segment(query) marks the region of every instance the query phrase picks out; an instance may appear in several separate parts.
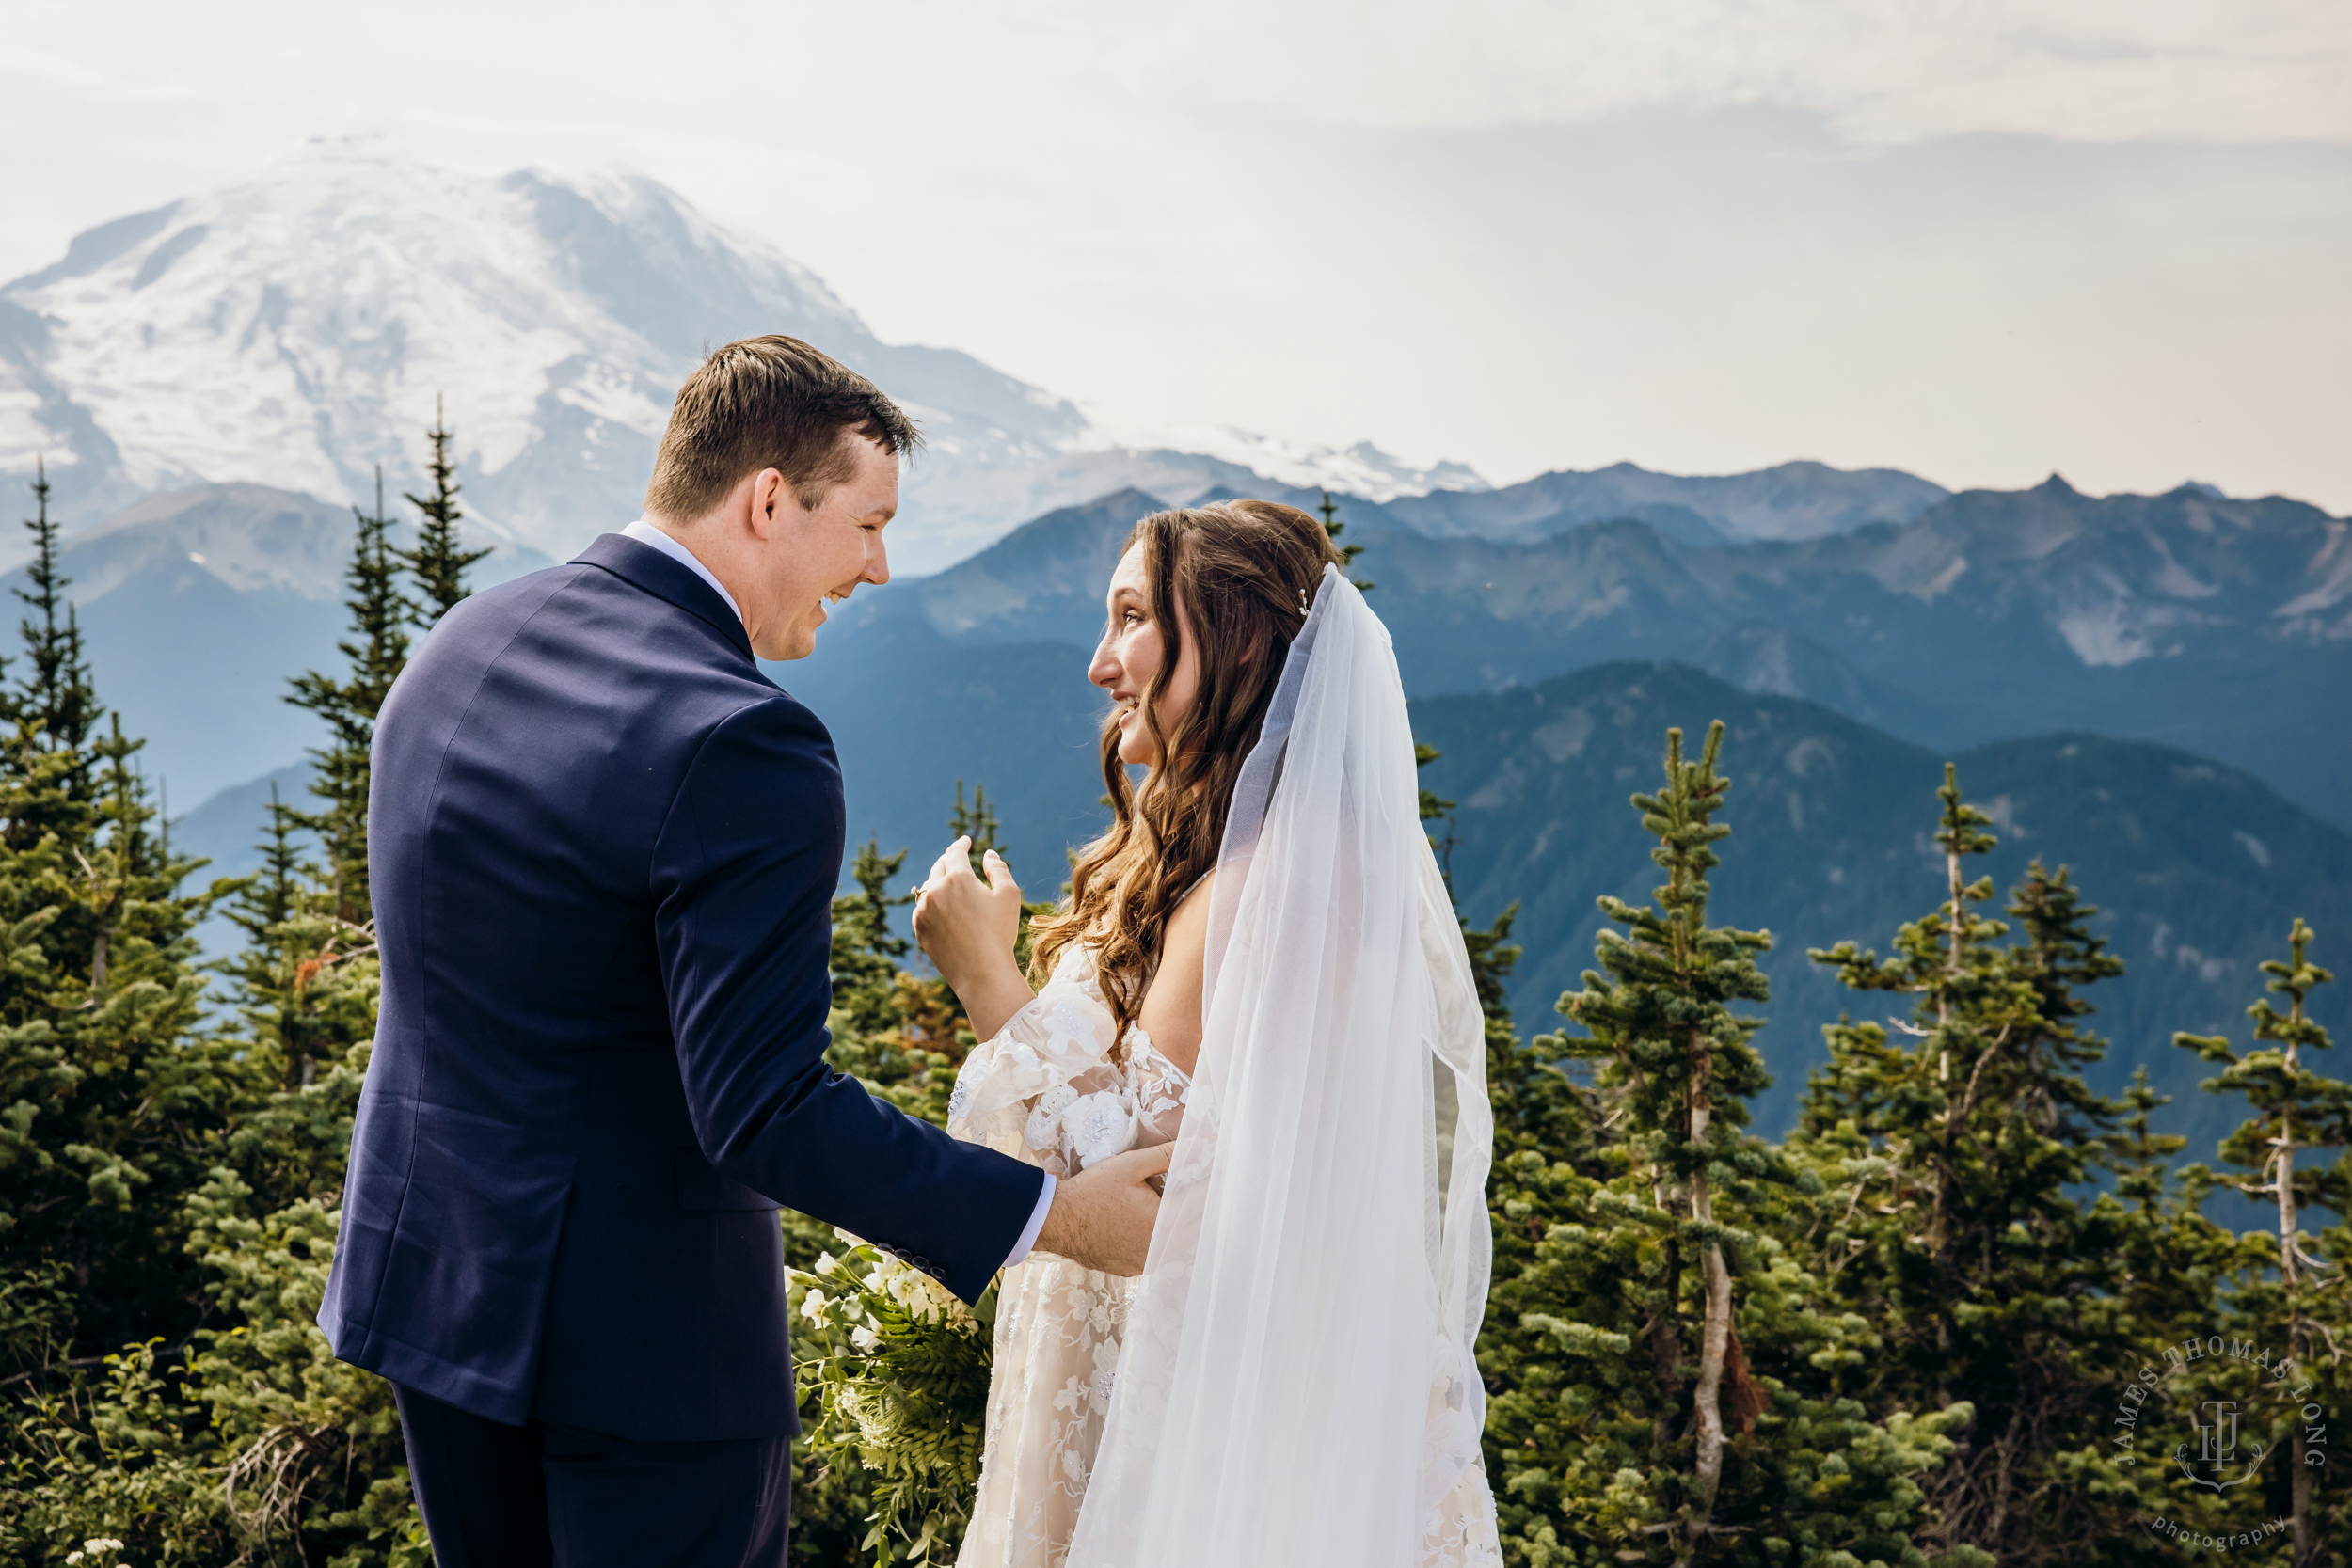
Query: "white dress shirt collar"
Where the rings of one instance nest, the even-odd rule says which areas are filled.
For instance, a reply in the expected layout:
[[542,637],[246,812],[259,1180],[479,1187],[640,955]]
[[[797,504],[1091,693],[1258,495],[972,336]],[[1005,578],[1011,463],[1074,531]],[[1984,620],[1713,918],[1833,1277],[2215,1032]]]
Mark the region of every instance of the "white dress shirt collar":
[[682,543],[641,517],[619,531],[624,536],[660,550],[691,569],[718,593],[740,622],[743,618],[739,605],[710,570]]

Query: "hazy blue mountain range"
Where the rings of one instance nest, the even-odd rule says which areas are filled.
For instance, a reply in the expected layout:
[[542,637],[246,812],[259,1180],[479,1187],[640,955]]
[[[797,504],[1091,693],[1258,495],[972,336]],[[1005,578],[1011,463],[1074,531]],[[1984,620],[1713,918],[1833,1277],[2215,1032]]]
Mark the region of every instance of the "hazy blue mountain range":
[[[63,563],[128,722],[151,739],[150,766],[170,781],[177,799],[190,801],[299,754],[310,735],[308,717],[274,700],[283,679],[324,659],[341,625],[340,599],[352,531],[349,509],[297,492],[239,483],[157,493],[95,526],[61,499],[52,508],[67,537]],[[1086,542],[1042,521],[1025,531],[1021,547],[963,563],[953,575],[907,579],[928,607],[956,596],[966,602],[942,613],[961,636],[1092,639],[1099,582],[1108,572],[1107,551],[1132,520],[1162,501],[1131,487],[1075,510],[1094,523]],[[1638,475],[1646,492],[1683,486],[1694,505],[1710,506],[1757,488],[1776,497],[1777,514],[1742,513],[1753,525],[1792,529],[1850,504],[1851,481],[1870,479],[1804,463],[1724,481],[1607,470]],[[1164,473],[1182,494],[1232,494],[1228,479],[1248,481],[1251,489],[1312,503],[1323,494],[1263,481],[1228,464],[1209,476],[1196,469]],[[493,582],[548,562],[548,555],[494,533],[469,515],[469,535],[497,552],[475,572],[477,582]],[[1022,611],[1039,594],[1038,582],[991,582],[995,572],[1036,573],[1069,589],[1049,625]],[[1395,528],[1377,502],[1348,496],[1345,508]],[[1590,476],[1554,475],[1494,494],[1502,498]],[[405,520],[412,515],[394,486],[389,510]],[[869,608],[864,596],[851,604],[852,619]],[[881,599],[895,600],[909,590],[897,586]],[[1721,527],[1742,526],[1724,510]],[[462,504],[474,505],[470,476]],[[1451,491],[1453,502],[1477,498]]]
[[[1804,953],[1850,939],[1885,954],[1900,923],[1931,914],[1944,896],[1944,863],[1931,840],[1944,760],[1955,760],[1964,792],[1994,818],[1999,847],[1969,871],[1995,876],[2002,901],[2031,858],[2071,868],[2128,974],[2093,989],[2093,1028],[2112,1041],[2097,1086],[2118,1091],[2138,1063],[2176,1102],[2170,1121],[2202,1159],[2236,1117],[2196,1086],[2212,1069],[2169,1042],[2176,1029],[2245,1037],[2244,1008],[2262,994],[2258,962],[2282,955],[2290,918],[2299,912],[2319,931],[2339,973],[2352,975],[2352,834],[2312,816],[2249,774],[2159,745],[2074,734],[1993,741],[1957,752],[1927,750],[1803,700],[1740,691],[1687,666],[1613,663],[1507,692],[1424,699],[1412,705],[1416,736],[1445,753],[1424,770],[1424,783],[1454,802],[1450,859],[1458,900],[1474,920],[1518,900],[1517,936],[1526,947],[1513,996],[1529,1032],[1563,1026],[1550,1006],[1592,964],[1599,893],[1641,899],[1659,880],[1629,794],[1659,784],[1665,726],[1677,723],[1692,745],[1714,718],[1729,725],[1722,768],[1735,783],[1722,819],[1735,829],[1711,880],[1718,921],[1772,930],[1771,1023],[1760,1038],[1778,1081],[1757,1107],[1760,1124],[1775,1131],[1793,1117],[1805,1068],[1824,1057],[1818,1029],[1846,1010],[1857,1019],[1911,1018],[1903,998],[1844,991]],[[2352,1019],[2352,986],[2324,989],[2320,1014],[2342,1040]]]
[[[2201,491],[2094,500],[2055,484],[2018,494],[1953,496],[1913,519],[1806,541],[1682,546],[1639,521],[1589,524],[1523,543],[1425,539],[1371,502],[1347,506],[1414,701],[1416,730],[1446,752],[1426,777],[1456,804],[1450,858],[1466,910],[1481,920],[1516,898],[1528,954],[1515,995],[1532,1029],[1589,960],[1597,892],[1639,893],[1651,873],[1626,795],[1651,783],[1666,725],[1729,721],[1735,838],[1717,892],[1722,917],[1776,931],[1769,1052],[1783,1081],[1764,1107],[1768,1124],[1785,1120],[1821,1025],[1848,1004],[1801,954],[1848,937],[1883,946],[1898,923],[1932,909],[1942,884],[1926,839],[1943,757],[2001,823],[2004,880],[2035,853],[2074,865],[2133,974],[2105,995],[2098,1024],[2117,1037],[2116,1073],[2144,1060],[2196,1126],[2195,1061],[2168,1046],[2172,1029],[2233,1027],[2292,912],[2351,934],[2352,839],[2245,768],[2097,730],[2203,722],[2226,757],[2230,733],[2308,738],[2266,756],[2342,759],[2346,685],[2320,678],[2342,664],[2344,524],[2287,501],[2233,501]],[[1096,733],[1103,700],[1083,677],[1119,542],[1155,498],[1132,490],[1041,516],[949,571],[860,593],[837,612],[814,658],[770,671],[827,718],[843,756],[853,836],[912,850],[902,886],[937,852],[957,779],[987,784],[1025,883],[1044,895],[1062,879],[1065,850],[1101,822]],[[242,870],[273,778],[291,798],[309,717],[274,701],[286,673],[331,658],[346,515],[279,493],[205,491],[127,516],[69,551],[103,683],[154,744],[151,767],[182,778],[173,752],[233,708],[249,727],[240,751],[206,763],[215,776],[253,780],[186,814],[183,845]],[[283,665],[266,683],[208,685],[202,670],[223,657]],[[2084,636],[2084,604],[2094,592],[2106,607],[2106,638]],[[253,556],[236,553],[236,516],[262,517]]]
[[[1549,1007],[1591,961],[1597,894],[1639,896],[1656,879],[1629,794],[1654,784],[1669,723],[1694,736],[1717,717],[1731,725],[1725,767],[1737,784],[1725,819],[1736,828],[1716,884],[1720,918],[1775,931],[1773,1022],[1761,1039],[1781,1082],[1759,1109],[1768,1126],[1790,1116],[1804,1066],[1820,1057],[1819,1028],[1848,1006],[1867,1018],[1886,998],[1849,998],[1804,958],[1804,949],[1851,938],[1884,949],[1900,922],[1930,912],[1941,899],[1942,869],[1930,839],[1943,760],[1957,759],[1965,789],[1996,818],[2002,847],[1985,866],[2009,885],[2031,856],[2073,865],[2131,974],[2101,990],[2096,1025],[2118,1042],[2104,1084],[2119,1085],[2137,1061],[2182,1101],[2183,1129],[2210,1132],[2193,1091],[2203,1069],[2168,1043],[2173,1029],[2236,1030],[2293,913],[2301,912],[2331,942],[2352,945],[2352,835],[2306,813],[2249,774],[2166,746],[2070,733],[1931,751],[1807,700],[1741,690],[1689,666],[1617,661],[1501,693],[1428,696],[1413,702],[1415,733],[1445,752],[1423,779],[1455,804],[1449,858],[1464,911],[1480,921],[1518,900],[1526,952],[1513,997],[1531,1031],[1558,1026]],[[1084,651],[1068,644],[1012,642],[961,647],[917,628],[902,628],[903,663],[843,641],[819,663],[771,670],[828,718],[844,763],[853,836],[913,850],[901,881],[911,885],[946,840],[947,808],[957,778],[988,784],[1017,873],[1034,896],[1048,896],[1065,874],[1063,849],[1100,826],[1096,694],[1083,684]],[[2327,999],[2331,1027],[2352,1026],[2352,993]]]
[[[1562,1026],[1550,1006],[1591,963],[1599,893],[1640,898],[1657,879],[1629,794],[1655,784],[1667,724],[1695,737],[1713,718],[1730,725],[1724,765],[1736,783],[1724,819],[1735,828],[1714,883],[1717,918],[1775,933],[1770,1023],[1759,1037],[1777,1080],[1758,1106],[1758,1125],[1776,1131],[1792,1116],[1805,1069],[1822,1056],[1819,1028],[1838,1016],[1907,1016],[1887,998],[1842,992],[1804,953],[1849,938],[1884,951],[1899,924],[1931,912],[1942,895],[1942,865],[1930,839],[1944,754],[1802,700],[1741,691],[1690,667],[1615,662],[1507,692],[1423,698],[1413,704],[1415,733],[1445,752],[1423,780],[1455,803],[1445,853],[1463,909],[1481,923],[1516,901],[1523,958],[1512,999],[1529,1034]],[[2340,973],[2352,965],[2335,945],[2352,941],[2352,835],[2311,816],[2248,774],[2157,745],[2070,735],[1994,742],[1953,753],[1968,794],[1995,817],[1999,849],[1978,866],[2008,888],[2032,856],[2067,865],[2103,912],[2098,923],[2130,970],[2092,993],[2112,1052],[2094,1080],[2112,1091],[2141,1063],[2176,1103],[2165,1119],[2204,1158],[2230,1117],[2195,1086],[2208,1069],[2168,1043],[2175,1029],[2244,1034],[2244,1013],[2293,913],[2311,919]],[[843,753],[855,834],[913,850],[898,883],[910,886],[943,843],[955,778],[986,783],[1005,821],[1016,870],[1033,895],[1048,896],[1063,874],[1062,848],[1100,825],[1092,696],[1067,644],[1000,644],[943,664],[903,690],[872,667],[798,688],[826,714]],[[273,784],[293,800],[306,771],[296,766],[215,797],[176,825],[178,844],[244,870]],[[2318,1013],[2342,1039],[2352,1027],[2352,988],[2330,988]],[[223,948],[234,934],[220,924],[204,935]]]

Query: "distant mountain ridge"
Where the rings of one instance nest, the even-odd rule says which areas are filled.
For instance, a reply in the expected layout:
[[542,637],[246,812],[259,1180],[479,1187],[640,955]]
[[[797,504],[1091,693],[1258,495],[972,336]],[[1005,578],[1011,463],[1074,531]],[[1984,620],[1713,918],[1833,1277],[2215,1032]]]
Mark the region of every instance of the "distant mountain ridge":
[[1851,531],[1871,523],[1907,523],[1950,495],[1942,486],[1894,469],[1840,470],[1817,462],[1800,461],[1723,477],[1658,474],[1627,462],[1592,471],[1557,470],[1517,484],[1479,493],[1438,492],[1390,500],[1382,515],[1433,538],[1470,536],[1500,540],[1534,540],[1596,522],[1632,517],[1679,543],[1697,546],[1745,541],[1806,539]]
[[[1818,700],[1925,744],[1960,745],[2065,728],[2156,740],[2238,763],[2329,821],[2352,827],[2352,803],[2339,784],[2352,759],[2352,524],[2283,498],[2238,501],[2192,485],[2157,497],[2086,497],[2056,478],[2028,491],[1960,493],[1910,519],[1804,540],[1689,546],[1634,519],[1588,523],[1528,541],[1430,537],[1396,525],[1398,503],[1343,508],[1408,684],[1415,695],[1506,688],[1626,657],[1691,661],[1753,691]],[[864,627],[922,626],[962,647],[1048,641],[1089,647],[1100,631],[1100,594],[1127,528],[1157,501],[1132,490],[1039,517],[949,571],[845,606],[815,667],[863,644]]]
[[[319,740],[317,719],[284,703],[288,678],[308,669],[339,669],[336,642],[346,634],[345,580],[355,531],[351,509],[262,485],[202,486],[151,497],[104,524],[67,538],[58,559],[94,664],[102,700],[121,714],[127,733],[147,739],[140,766],[167,784],[177,809],[185,810],[216,791],[298,758]],[[536,551],[503,542],[471,571],[478,587],[548,564]],[[413,541],[413,526],[402,521],[391,531],[395,546]],[[24,587],[22,570],[6,574],[6,586]]]
[[[1718,917],[1777,933],[1766,1052],[1779,1082],[1758,1111],[1775,1128],[1791,1114],[1823,1022],[1882,1004],[1843,994],[1803,953],[1850,937],[1883,949],[1899,925],[1935,907],[1943,875],[1928,838],[1942,760],[1956,757],[1969,795],[1994,815],[2003,845],[1988,867],[2007,884],[2033,854],[2072,864],[2133,974],[2095,1000],[2115,1049],[2098,1082],[2116,1088],[2138,1062],[2180,1102],[2164,1120],[2208,1142],[2221,1114],[2195,1090],[2203,1066],[2169,1045],[2173,1029],[2235,1030],[2293,912],[2352,931],[2352,804],[2334,784],[2352,766],[2352,624],[2345,621],[2344,522],[2291,500],[2233,500],[2194,485],[2159,497],[2086,497],[2057,480],[2025,492],[1963,492],[1907,521],[1799,541],[1687,546],[1635,520],[1591,523],[1532,540],[1432,539],[1396,525],[1393,506],[1343,509],[1413,702],[1415,734],[1443,752],[1423,781],[1455,802],[1451,860],[1466,913],[1481,921],[1518,899],[1527,953],[1513,994],[1529,1029],[1554,1027],[1549,1005],[1590,961],[1598,892],[1639,896],[1656,878],[1627,795],[1654,782],[1665,725],[1729,721],[1734,837],[1716,890]],[[810,660],[769,671],[828,719],[843,761],[853,836],[930,856],[946,837],[945,805],[958,779],[985,783],[999,805],[1016,871],[1035,897],[1059,882],[1064,849],[1101,825],[1096,735],[1104,702],[1083,676],[1120,542],[1156,498],[1128,491],[1037,518],[953,569],[846,604]]]
[[[1925,744],[1954,745],[2070,726],[2165,741],[2248,766],[2322,816],[2352,823],[2352,805],[2339,788],[2352,658],[2352,557],[2344,521],[2278,498],[2245,502],[2188,485],[2163,497],[2083,497],[2058,481],[2023,493],[1965,492],[1909,521],[1794,542],[1684,546],[1636,521],[1592,522],[1530,540],[1432,539],[1399,526],[1390,506],[1352,499],[1342,505],[1415,693],[1502,688],[1629,656],[1691,661],[1748,690],[1813,699]],[[352,527],[348,509],[267,487],[234,484],[153,496],[100,527],[69,533],[64,562],[109,691],[186,801],[293,759],[310,739],[308,718],[277,701],[285,677],[331,658]],[[946,648],[1020,643],[1089,648],[1100,631],[1100,594],[1128,528],[1163,499],[1132,487],[1036,518],[942,574],[900,577],[839,607],[814,662],[784,673],[789,682],[825,679],[829,662],[869,634],[919,624]],[[475,577],[493,582],[547,562],[536,551],[504,543]]]

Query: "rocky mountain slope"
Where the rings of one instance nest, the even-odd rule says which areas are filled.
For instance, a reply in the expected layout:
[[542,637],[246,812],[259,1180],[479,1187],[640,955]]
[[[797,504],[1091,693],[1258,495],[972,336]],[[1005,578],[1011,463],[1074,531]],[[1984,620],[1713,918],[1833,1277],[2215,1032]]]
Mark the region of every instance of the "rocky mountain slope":
[[1848,531],[1875,522],[1906,523],[1949,494],[1943,487],[1896,469],[1840,470],[1815,462],[1793,462],[1752,472],[1723,476],[1677,476],[1656,473],[1627,462],[1593,471],[1561,470],[1489,492],[1440,491],[1395,498],[1384,509],[1385,516],[1429,536],[1534,540],[1594,522],[1633,517],[1684,545],[1699,546],[1740,541],[1806,539]]

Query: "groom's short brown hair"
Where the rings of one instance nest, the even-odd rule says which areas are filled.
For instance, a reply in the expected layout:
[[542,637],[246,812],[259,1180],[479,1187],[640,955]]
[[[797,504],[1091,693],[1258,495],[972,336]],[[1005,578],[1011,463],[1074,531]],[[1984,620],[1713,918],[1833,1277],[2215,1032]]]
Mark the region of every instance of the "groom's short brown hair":
[[658,452],[645,501],[646,513],[679,522],[713,508],[745,476],[770,467],[782,472],[803,507],[815,508],[830,489],[854,472],[854,453],[844,448],[845,434],[860,435],[899,457],[920,446],[915,424],[869,381],[801,340],[771,334],[732,342],[710,353],[680,389]]

